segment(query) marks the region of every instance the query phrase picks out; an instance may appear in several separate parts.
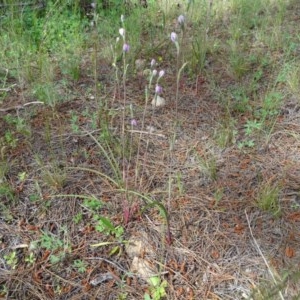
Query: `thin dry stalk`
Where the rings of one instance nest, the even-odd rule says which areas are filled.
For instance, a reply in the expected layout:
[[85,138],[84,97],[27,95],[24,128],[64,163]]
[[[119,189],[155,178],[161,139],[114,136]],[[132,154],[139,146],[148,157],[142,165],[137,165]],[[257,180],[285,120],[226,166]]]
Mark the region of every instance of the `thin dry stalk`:
[[[270,274],[274,283],[277,285],[278,283],[270,267],[270,266],[267,261],[261,250],[259,245],[254,236],[252,230],[248,215],[246,210],[245,209],[245,213],[247,221],[247,222],[250,232],[252,238],[258,251],[264,262],[267,267]],[[280,290],[279,292],[278,292],[281,299],[284,300],[284,298]]]

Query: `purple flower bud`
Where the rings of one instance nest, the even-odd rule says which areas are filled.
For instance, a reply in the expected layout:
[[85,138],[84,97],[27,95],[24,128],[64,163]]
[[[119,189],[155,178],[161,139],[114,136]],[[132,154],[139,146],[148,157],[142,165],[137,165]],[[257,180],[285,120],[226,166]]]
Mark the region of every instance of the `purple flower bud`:
[[178,38],[176,33],[174,32],[172,32],[171,35],[171,41],[174,43],[176,43]]
[[163,77],[165,75],[165,71],[163,70],[162,69],[159,73],[159,78]]
[[155,59],[152,59],[150,65],[152,69],[154,67],[156,63]]
[[155,77],[157,74],[157,70],[155,68],[152,72],[153,77]]
[[124,43],[123,46],[123,52],[129,52],[130,48],[130,46],[126,43]]
[[137,126],[137,122],[136,119],[131,119],[130,123],[132,127],[133,126]]
[[124,39],[125,35],[125,29],[124,28],[121,28],[119,29],[119,33]]
[[162,87],[160,85],[156,84],[155,89],[155,93],[157,94],[161,94],[162,92]]
[[185,17],[182,15],[180,15],[177,20],[180,25],[184,25],[185,21]]

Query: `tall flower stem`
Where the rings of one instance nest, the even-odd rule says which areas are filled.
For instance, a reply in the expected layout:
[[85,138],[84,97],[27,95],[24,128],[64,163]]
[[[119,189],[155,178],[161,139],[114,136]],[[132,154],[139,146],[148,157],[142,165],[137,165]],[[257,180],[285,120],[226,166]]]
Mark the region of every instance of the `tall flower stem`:
[[122,56],[123,60],[123,75],[122,79],[123,91],[123,103],[122,124],[122,174],[123,182],[124,182],[126,186],[126,190],[127,190],[126,171],[125,163],[126,145],[125,131],[126,111],[126,78],[127,70],[128,66],[126,62],[126,53],[129,52],[130,47],[129,46],[126,42],[126,36],[125,23],[124,21],[125,19],[123,15],[121,15],[121,22],[123,27],[119,29],[119,33],[121,36],[123,40],[123,46],[122,50],[123,52]]
[[179,90],[180,80],[181,74],[185,67],[188,63],[189,62],[186,62],[182,65],[180,69],[179,68],[179,60],[178,58],[177,65],[177,72],[176,89],[176,119],[177,121],[178,113],[178,106],[179,94]]
[[179,57],[180,53],[179,48],[178,46],[177,53],[176,70],[177,77],[176,82],[176,96],[175,100],[176,110],[176,120],[178,120],[178,109],[179,93],[179,86],[180,82],[179,84],[180,79],[179,72]]

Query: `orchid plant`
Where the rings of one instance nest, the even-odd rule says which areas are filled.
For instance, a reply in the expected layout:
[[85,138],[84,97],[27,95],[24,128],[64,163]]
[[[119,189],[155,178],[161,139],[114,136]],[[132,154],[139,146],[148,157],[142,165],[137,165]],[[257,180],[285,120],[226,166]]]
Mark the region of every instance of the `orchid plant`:
[[[177,120],[178,112],[178,108],[179,88],[179,82],[181,74],[181,73],[187,64],[187,62],[183,63],[181,67],[179,69],[180,61],[180,46],[178,36],[176,32],[172,32],[170,36],[170,38],[172,42],[175,46],[177,51],[177,57],[176,70],[177,74],[176,89],[176,100],[175,98],[176,106],[176,118]],[[178,23],[181,29],[182,35],[182,40],[183,38],[184,29],[185,21],[185,17],[182,15],[180,15],[177,20]]]

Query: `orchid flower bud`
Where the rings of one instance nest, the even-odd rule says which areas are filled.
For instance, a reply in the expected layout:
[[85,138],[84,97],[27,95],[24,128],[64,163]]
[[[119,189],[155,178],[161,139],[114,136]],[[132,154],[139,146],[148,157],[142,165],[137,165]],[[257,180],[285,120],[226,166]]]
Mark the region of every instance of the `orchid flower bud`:
[[119,33],[124,39],[125,35],[125,29],[124,28],[121,28],[119,29]]
[[161,94],[162,92],[162,87],[160,85],[156,84],[155,89],[155,93],[157,94]]
[[177,20],[178,22],[181,26],[184,25],[185,21],[185,17],[182,15],[180,15]]
[[172,32],[171,35],[171,41],[174,43],[176,43],[178,39],[178,37],[176,33],[174,32]]
[[154,67],[156,63],[155,59],[152,59],[150,65],[152,69]]
[[132,119],[130,122],[131,126],[137,126],[137,122],[136,119]]
[[130,48],[130,46],[126,43],[124,43],[123,46],[123,52],[129,52]]
[[155,68],[152,72],[152,76],[155,77],[157,74],[157,70]]
[[162,69],[159,73],[159,77],[157,78],[160,78],[164,76],[165,75],[165,71],[163,70]]

